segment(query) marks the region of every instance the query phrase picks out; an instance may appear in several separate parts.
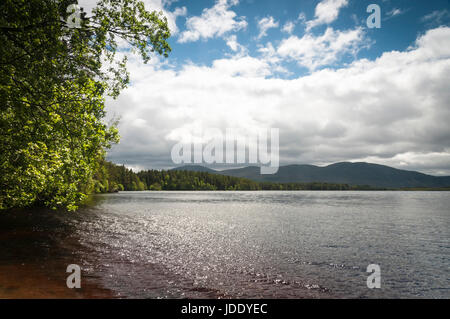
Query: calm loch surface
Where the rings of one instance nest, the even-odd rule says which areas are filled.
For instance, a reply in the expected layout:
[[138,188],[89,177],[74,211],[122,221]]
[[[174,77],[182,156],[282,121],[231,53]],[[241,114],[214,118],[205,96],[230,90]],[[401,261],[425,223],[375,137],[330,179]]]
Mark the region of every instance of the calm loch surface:
[[[95,196],[94,203],[74,213],[46,212],[0,217],[2,233],[0,265],[32,264],[66,276],[63,265],[73,263],[82,266],[82,278],[108,289],[117,297],[144,298],[302,298],[306,297],[323,298],[450,298],[450,192],[316,192],[310,191],[268,192],[127,192]],[[366,268],[370,264],[378,264],[381,268],[381,289],[368,289]]]

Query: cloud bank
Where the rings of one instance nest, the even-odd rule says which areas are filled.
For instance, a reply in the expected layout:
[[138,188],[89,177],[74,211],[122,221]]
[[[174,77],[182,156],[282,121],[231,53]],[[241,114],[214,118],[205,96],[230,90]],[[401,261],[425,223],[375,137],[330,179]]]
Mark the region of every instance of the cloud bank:
[[[136,168],[166,168],[175,166],[170,159],[170,149],[183,134],[193,134],[197,128],[215,127],[225,132],[225,128],[243,128],[274,127],[280,129],[280,161],[282,165],[293,163],[327,164],[340,161],[367,161],[436,174],[450,174],[450,89],[450,27],[441,27],[429,31],[418,38],[414,46],[403,52],[386,52],[376,60],[356,60],[345,68],[314,70],[324,60],[332,61],[337,53],[350,50],[362,40],[358,30],[340,32],[329,29],[319,38],[291,38],[291,44],[287,40],[258,58],[244,54],[216,60],[210,66],[187,64],[179,71],[160,67],[156,61],[148,65],[141,64],[138,59],[131,59],[129,64],[132,86],[125,90],[117,100],[107,100],[108,114],[121,116],[120,131],[122,136],[121,143],[113,147],[108,159]],[[276,79],[277,60],[292,59],[312,69],[310,74],[294,79]],[[225,1],[218,1],[222,8],[227,8]],[[232,40],[229,47],[236,45]]]

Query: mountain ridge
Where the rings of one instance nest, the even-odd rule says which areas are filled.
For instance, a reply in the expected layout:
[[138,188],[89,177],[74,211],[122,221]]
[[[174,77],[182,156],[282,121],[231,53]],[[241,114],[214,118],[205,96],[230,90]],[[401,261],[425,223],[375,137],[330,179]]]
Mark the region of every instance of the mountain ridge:
[[251,166],[240,168],[230,169],[219,171],[199,165],[187,165],[175,168],[172,170],[192,170],[236,177],[241,177],[261,182],[296,183],[323,182],[321,183],[337,183],[353,185],[367,185],[376,187],[397,188],[418,188],[422,187],[427,188],[450,187],[450,176],[434,176],[415,171],[405,170],[399,169],[384,165],[364,162],[339,162],[324,166],[319,166],[308,164],[292,164],[280,167],[277,173],[272,175],[261,175],[259,167],[255,166]]

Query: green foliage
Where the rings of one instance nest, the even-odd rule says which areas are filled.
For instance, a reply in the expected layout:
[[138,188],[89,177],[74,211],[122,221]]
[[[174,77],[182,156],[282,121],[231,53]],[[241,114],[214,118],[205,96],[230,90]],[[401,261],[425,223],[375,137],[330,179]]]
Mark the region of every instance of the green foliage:
[[[81,28],[66,28],[67,6],[75,2],[68,0],[1,0],[0,8],[0,209],[42,204],[55,208],[63,206],[73,211],[89,192],[117,191],[125,187],[119,183],[110,183],[107,178],[93,180],[94,173],[105,174],[97,171],[107,148],[119,139],[115,123],[104,124],[104,95],[116,97],[129,81],[125,58],[116,60],[117,38],[125,39],[147,62],[153,52],[167,56],[171,49],[166,41],[170,34],[166,20],[161,13],[145,11],[143,3],[137,0],[101,0],[90,17],[82,16]],[[136,190],[147,187],[136,182]]]
[[[120,166],[103,160],[100,164],[100,168],[95,176],[102,185],[109,182],[109,185],[116,184],[123,185],[124,190],[136,191],[149,190],[155,191],[166,190],[219,190],[228,191],[251,190],[373,190],[376,189],[369,186],[353,186],[345,184],[319,183],[288,183],[258,182],[247,179],[203,172],[182,170],[152,170],[142,171],[135,173],[124,166]],[[96,188],[96,193],[115,192],[111,187],[109,189],[103,188],[104,189]]]
[[121,191],[134,191],[143,190],[147,189],[145,183],[141,181],[137,175],[132,170],[128,169],[124,166],[120,166],[103,160],[100,160],[97,170],[94,175],[95,184],[100,186],[95,188],[94,193],[111,193]]
[[154,183],[150,186],[149,190],[155,191],[159,191],[163,189],[162,188],[160,184],[158,183]]

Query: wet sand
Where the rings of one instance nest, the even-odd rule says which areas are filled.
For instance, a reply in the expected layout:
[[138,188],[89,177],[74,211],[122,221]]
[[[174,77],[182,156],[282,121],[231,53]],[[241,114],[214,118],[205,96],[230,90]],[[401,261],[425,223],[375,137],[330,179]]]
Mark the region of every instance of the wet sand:
[[103,298],[116,298],[112,292],[86,280],[82,280],[81,288],[68,289],[66,285],[66,278],[52,274],[37,265],[27,264],[20,264],[18,265],[4,265],[0,266],[0,299],[80,299]]
[[[39,215],[40,211],[14,211],[0,214],[0,299],[23,299],[34,298],[38,299],[59,298],[69,299],[90,298],[116,298],[115,294],[111,291],[102,287],[97,278],[83,276],[83,268],[81,275],[81,288],[69,289],[66,284],[66,280],[70,273],[66,273],[67,266],[80,258],[76,254],[78,243],[77,238],[69,226],[59,223],[58,220],[42,218],[45,214]],[[56,232],[52,231],[54,227],[65,230]]]

